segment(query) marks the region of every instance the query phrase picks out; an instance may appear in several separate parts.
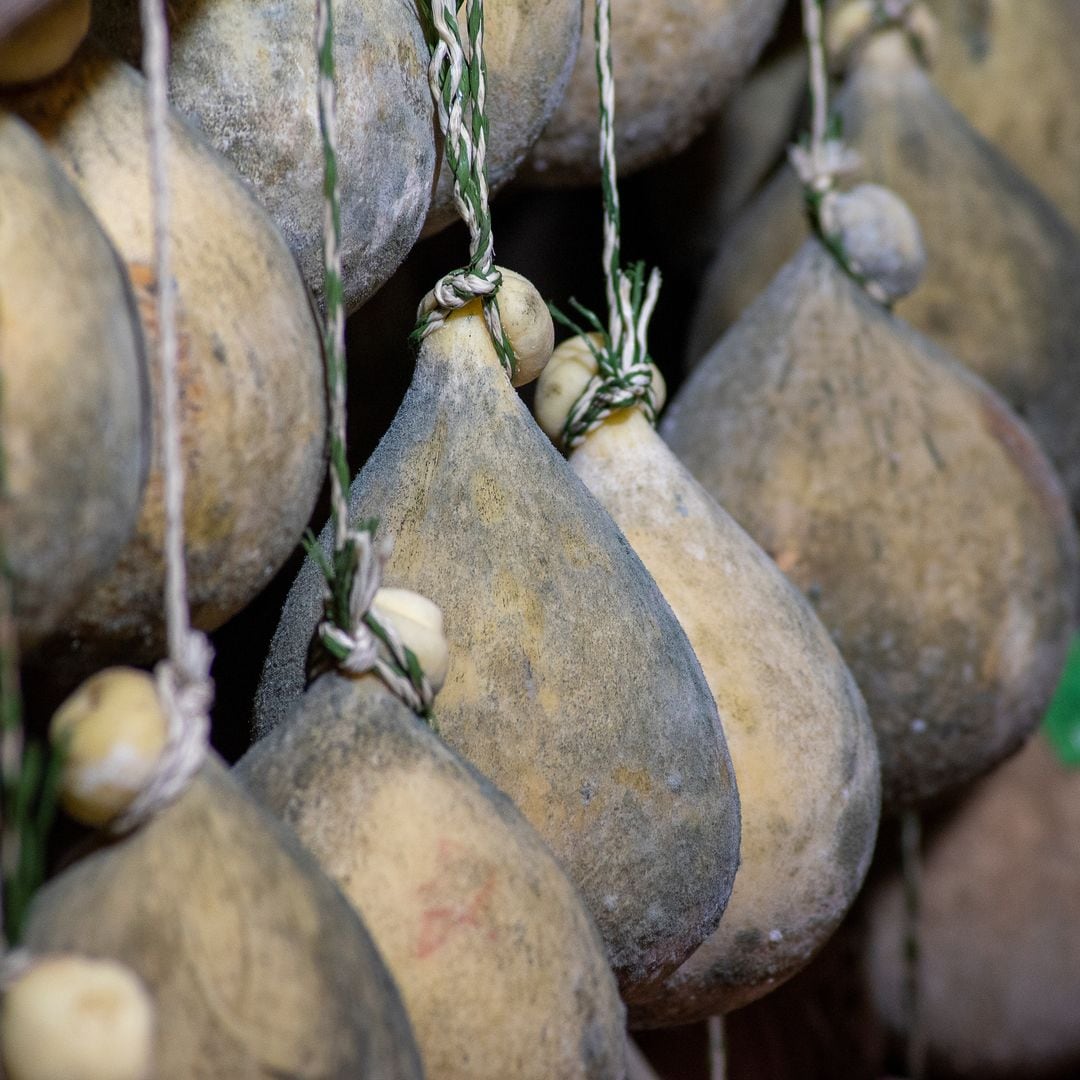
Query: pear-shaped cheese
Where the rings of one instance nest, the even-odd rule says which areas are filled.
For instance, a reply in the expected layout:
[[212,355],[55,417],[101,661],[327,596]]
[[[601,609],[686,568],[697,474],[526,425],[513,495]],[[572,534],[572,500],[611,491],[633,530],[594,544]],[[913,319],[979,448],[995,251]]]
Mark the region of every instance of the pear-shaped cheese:
[[7,504],[4,508],[4,554],[13,576],[15,616],[21,649],[28,650],[57,628],[80,598],[111,567],[134,531],[150,455],[149,404],[138,314],[119,259],[93,215],[36,135],[16,118],[0,112],[0,425]]
[[[750,68],[775,29],[784,0],[666,0],[650,3],[639,0],[623,0],[612,4],[612,46],[616,104],[616,151],[620,171],[624,175],[679,152],[697,135]],[[599,100],[593,31],[595,11],[592,1],[585,3],[585,30],[566,96],[529,157],[527,171],[530,181],[547,185],[575,185],[599,182]]]
[[360,913],[400,989],[416,1035],[428,1080],[483,1080],[569,1078],[604,1080],[621,1074],[624,1052],[624,1013],[601,940],[578,895],[547,848],[505,795],[459,758],[373,675],[355,679],[328,673],[311,685],[287,719],[251,748],[237,766],[238,775],[261,802],[288,823]]
[[866,296],[816,240],[810,240],[695,370],[673,402],[660,430],[705,489],[724,505],[814,603],[865,696],[880,744],[885,804],[890,808],[917,803],[976,775],[1015,749],[1036,723],[1054,690],[1071,631],[1077,582],[1077,540],[1059,482],[1033,439],[996,394],[935,346]]
[[[490,127],[486,145],[489,184],[493,193],[511,179],[561,103],[571,77],[582,34],[582,0],[501,0],[485,5],[484,51],[487,70],[487,115]],[[453,202],[452,172],[443,163],[423,234],[428,235],[459,218]]]
[[[323,162],[318,122],[314,3],[253,3],[248,0],[171,0],[168,5],[171,49],[170,84],[172,101],[239,170],[279,226],[299,260],[305,278],[318,296],[323,288]],[[392,274],[415,242],[429,207],[437,167],[434,108],[426,75],[430,55],[415,3],[398,0],[336,0],[334,11],[343,279],[347,309],[357,308]],[[138,63],[141,51],[138,8],[127,0],[94,0],[94,33],[131,63]]]
[[[927,834],[920,874],[920,983],[922,1028],[933,1074],[960,1078],[1073,1076],[1080,1067],[1080,1032],[1075,1005],[1080,998],[1080,853],[1076,840],[1080,827],[1080,770],[1062,765],[1041,733],[1014,758],[982,781]],[[893,873],[868,895],[870,930],[864,970],[879,1016],[895,1034],[904,1027],[903,952],[905,944],[904,885],[898,873]]]
[[[294,549],[309,517],[323,479],[325,392],[319,331],[300,276],[285,243],[233,170],[174,113],[168,125],[173,263],[178,309],[178,371],[186,480],[184,526],[190,602],[194,624],[205,631],[215,629],[247,604],[266,584]],[[127,266],[138,299],[149,349],[158,347],[144,81],[134,70],[87,44],[63,72],[36,89],[6,100],[36,127],[105,228]],[[163,478],[158,438],[137,530],[112,573],[103,576],[54,647],[80,674],[118,658],[147,660],[159,654],[163,637]]]
[[637,409],[615,413],[571,453],[570,464],[613,517],[658,584],[688,636],[715,697],[735,769],[742,816],[741,858],[732,895],[717,931],[668,979],[656,997],[633,1008],[630,1021],[637,1027],[688,1023],[737,1008],[769,991],[804,966],[839,923],[860,888],[874,848],[880,802],[880,776],[876,743],[863,700],[830,638],[808,604],[753,541],[698,484]]
[[[1073,404],[1080,396],[1080,307],[1080,240],[1045,198],[992,146],[976,134],[936,89],[901,30],[877,33],[863,49],[837,102],[845,136],[864,158],[863,175],[892,189],[908,203],[923,230],[928,264],[922,284],[895,307],[898,314],[944,347],[997,389],[1030,425],[1064,481],[1075,511],[1080,513],[1080,429]],[[751,205],[722,244],[703,287],[691,334],[691,355],[702,356],[751,299],[761,291],[807,235],[803,195],[794,173],[787,167]]]
[[[422,343],[411,387],[389,431],[352,485],[350,509],[353,520],[375,518],[395,542],[385,581],[425,595],[442,607],[451,654],[449,675],[438,700],[438,726],[446,741],[509,795],[565,865],[598,924],[625,998],[633,999],[679,964],[715,927],[726,902],[737,863],[739,823],[734,778],[712,696],[685,636],[655,585],[612,522],[534,424],[500,367],[483,319],[472,306]],[[309,561],[292,589],[270,651],[256,701],[257,728],[264,733],[277,725],[303,690],[305,656],[323,607],[321,576]]]
[[125,962],[143,981],[154,998],[158,1028],[155,1080],[189,1080],[193,1077],[355,1079],[419,1080],[423,1072],[398,992],[358,916],[291,834],[255,802],[212,754],[185,793],[134,833],[84,858],[43,887],[34,900],[24,942],[33,953],[68,951]]
[[949,0],[929,0],[939,25],[932,69],[933,81],[979,132],[990,140],[1053,201],[1075,229],[1080,230],[1080,138],[1080,68],[1075,61],[1080,45],[1080,2],[1076,0],[993,0],[977,3]]

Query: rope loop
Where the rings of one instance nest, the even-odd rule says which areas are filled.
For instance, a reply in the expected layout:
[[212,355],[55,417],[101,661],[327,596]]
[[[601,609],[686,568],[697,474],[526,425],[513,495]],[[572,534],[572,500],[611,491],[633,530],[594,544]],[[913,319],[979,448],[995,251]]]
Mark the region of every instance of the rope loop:
[[658,408],[652,365],[647,349],[647,329],[658,299],[661,277],[657,268],[651,271],[646,284],[644,264],[638,262],[625,270],[621,264],[621,217],[617,181],[615,125],[615,89],[611,36],[611,0],[596,0],[594,20],[595,63],[599,90],[599,147],[603,209],[603,266],[608,315],[606,328],[595,315],[571,299],[572,306],[591,324],[600,341],[600,345],[582,328],[552,305],[552,316],[586,340],[598,369],[569,411],[562,433],[562,445],[569,453],[615,412],[638,405],[651,424],[656,424]]
[[151,776],[126,810],[110,823],[109,831],[115,834],[126,833],[147,821],[182,794],[204,762],[208,752],[210,724],[209,713],[213,702],[214,688],[210,673],[214,653],[208,638],[202,632],[188,630],[173,658],[160,661],[154,669],[156,691],[167,721],[166,742]]
[[393,545],[388,539],[376,543],[373,536],[375,524],[370,522],[360,529],[349,529],[343,555],[354,564],[346,619],[334,618],[329,613],[334,607],[335,596],[324,554],[324,601],[328,613],[319,624],[317,637],[342,671],[357,676],[373,670],[399,699],[424,718],[430,719],[435,694],[415,655],[402,641],[392,625],[378,620],[371,608]]
[[651,424],[656,425],[659,410],[653,378],[653,366],[647,352],[647,329],[657,301],[661,282],[659,271],[653,268],[643,292],[644,265],[633,264],[629,272],[618,269],[616,291],[621,319],[618,325],[619,338],[614,340],[593,314],[572,301],[575,307],[593,326],[600,340],[599,344],[580,326],[552,306],[552,313],[556,319],[576,332],[587,344],[597,364],[597,370],[570,410],[563,429],[562,444],[569,453],[614,413],[638,405]]

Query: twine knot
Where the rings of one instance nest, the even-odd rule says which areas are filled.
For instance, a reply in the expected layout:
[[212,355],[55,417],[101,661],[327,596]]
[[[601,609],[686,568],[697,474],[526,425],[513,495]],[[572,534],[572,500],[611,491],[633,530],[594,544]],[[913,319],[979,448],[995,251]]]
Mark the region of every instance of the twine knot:
[[563,431],[563,445],[569,453],[615,412],[639,404],[650,423],[655,425],[659,406],[653,381],[653,367],[647,352],[647,329],[658,298],[661,277],[657,268],[652,270],[642,296],[643,267],[637,263],[629,273],[617,269],[616,303],[611,313],[611,327],[607,333],[601,333],[601,345],[594,344],[594,339],[556,310],[556,317],[577,331],[586,342],[597,364],[597,371],[570,410]]
[[[435,693],[413,654],[403,643],[392,625],[380,622],[371,611],[371,605],[380,586],[384,568],[394,546],[390,540],[374,541],[371,531],[349,529],[345,541],[355,554],[355,562],[348,600],[348,626],[343,628],[328,617],[323,619],[318,628],[319,640],[336,659],[340,669],[353,676],[374,671],[391,691],[409,707],[422,716],[430,716]],[[330,604],[334,598],[332,586],[327,582],[324,599]]]
[[444,326],[449,315],[478,298],[483,302],[483,315],[501,364],[509,377],[513,379],[516,369],[516,359],[513,348],[503,326],[496,294],[502,283],[502,272],[490,261],[487,266],[471,266],[452,271],[442,277],[420,303],[417,314],[417,325],[413,333],[414,340],[420,341]]
[[206,635],[190,629],[181,639],[172,659],[163,660],[155,666],[154,673],[157,694],[166,718],[167,728],[165,745],[148,781],[126,810],[110,823],[110,831],[117,834],[129,831],[149,819],[182,794],[207,757],[210,724],[209,712],[213,703],[214,689],[210,674],[214,652]]
[[858,152],[838,138],[830,137],[819,143],[793,144],[788,148],[789,160],[806,191],[811,194],[822,196],[834,189],[838,178],[855,172],[861,167],[862,159]]

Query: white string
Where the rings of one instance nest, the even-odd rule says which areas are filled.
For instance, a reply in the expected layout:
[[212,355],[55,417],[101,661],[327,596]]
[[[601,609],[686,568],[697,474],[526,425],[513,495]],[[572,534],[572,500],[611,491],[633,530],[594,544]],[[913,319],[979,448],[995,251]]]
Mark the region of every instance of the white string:
[[838,139],[828,137],[828,84],[821,5],[821,0],[802,0],[804,32],[809,58],[809,77],[812,113],[809,146],[791,145],[788,151],[789,160],[804,186],[817,195],[822,195],[833,189],[838,176],[856,171],[862,163],[858,153]]
[[168,36],[163,0],[139,0],[144,39],[143,66],[147,81],[147,112],[159,342],[161,447],[164,495],[165,610],[168,658],[157,665],[155,676],[168,727],[165,748],[148,783],[130,807],[111,827],[115,830],[132,828],[180,794],[205,758],[213,689],[209,674],[213,653],[207,637],[191,628],[187,599],[183,517],[184,477],[180,430],[175,285],[171,270],[170,195],[166,164],[168,112],[167,86]]
[[[404,644],[391,624],[379,622],[371,613],[371,605],[380,586],[384,567],[390,555],[393,543],[385,539],[376,543],[369,531],[350,530],[348,539],[354,544],[357,561],[349,599],[349,630],[345,631],[328,619],[321,621],[318,631],[325,645],[332,644],[347,654],[337,665],[344,671],[357,676],[373,670],[394,694],[420,715],[430,712],[435,694],[425,674],[421,673],[419,685],[415,685],[408,673],[409,665]],[[385,640],[381,640],[371,624],[378,628]],[[383,649],[389,652],[390,662],[383,655]]]

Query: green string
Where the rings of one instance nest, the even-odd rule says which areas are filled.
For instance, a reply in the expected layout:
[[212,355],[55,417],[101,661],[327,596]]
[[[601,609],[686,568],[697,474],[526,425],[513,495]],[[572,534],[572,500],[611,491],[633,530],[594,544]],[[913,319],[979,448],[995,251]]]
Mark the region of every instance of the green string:
[[444,155],[453,180],[454,202],[470,233],[469,264],[444,276],[421,307],[417,325],[410,338],[414,345],[443,324],[447,314],[479,297],[496,352],[509,378],[513,379],[517,360],[502,324],[496,297],[502,274],[495,268],[486,156],[488,133],[486,106],[487,72],[484,45],[484,0],[467,0],[465,15],[469,52],[465,54],[455,0],[419,0],[421,16],[430,31],[432,59],[429,69],[429,81],[444,139]]
[[621,219],[617,180],[614,121],[615,99],[611,41],[611,0],[596,0],[594,21],[595,61],[599,91],[600,156],[604,230],[603,265],[608,316],[606,328],[596,315],[571,298],[573,308],[591,327],[599,342],[587,334],[585,329],[553,305],[549,305],[554,319],[583,337],[597,365],[597,372],[573,405],[565,421],[561,441],[566,450],[571,450],[616,411],[639,405],[650,423],[655,424],[657,417],[651,363],[646,344],[647,325],[656,302],[661,278],[655,269],[646,280],[644,263],[635,263],[625,270],[621,265]]
[[[326,668],[325,655],[342,664],[352,652],[347,643],[353,632],[357,613],[354,594],[362,549],[374,543],[377,519],[367,520],[356,529],[349,528],[347,496],[350,480],[346,448],[346,415],[347,381],[344,326],[345,322],[341,260],[341,222],[337,138],[336,77],[333,46],[334,32],[332,0],[316,0],[316,45],[318,57],[318,114],[324,169],[324,292],[326,315],[323,330],[323,348],[329,403],[328,431],[330,448],[328,468],[331,491],[332,555],[327,556],[309,529],[302,542],[322,574],[326,584],[325,620],[316,639],[318,646],[309,659],[309,678]],[[413,651],[403,646],[404,663],[383,659],[383,664],[411,684],[421,697],[425,678]],[[386,631],[370,611],[363,612],[363,623],[383,642],[389,644]],[[419,710],[425,718],[431,717],[429,708]]]

